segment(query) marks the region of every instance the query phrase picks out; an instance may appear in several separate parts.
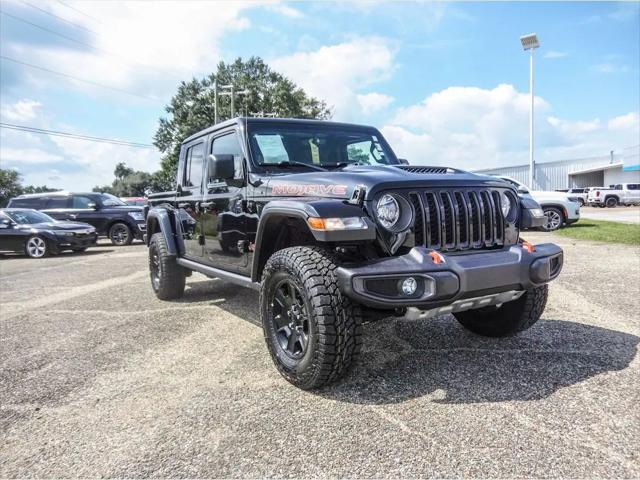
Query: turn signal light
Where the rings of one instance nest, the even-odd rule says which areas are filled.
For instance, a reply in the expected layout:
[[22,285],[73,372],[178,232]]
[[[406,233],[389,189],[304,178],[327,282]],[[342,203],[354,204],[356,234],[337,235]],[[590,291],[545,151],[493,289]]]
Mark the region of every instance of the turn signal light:
[[428,252],[428,256],[432,258],[432,261],[436,264],[440,264],[445,263],[445,260],[443,256],[439,253],[435,251]]
[[523,241],[521,246],[524,249],[530,253],[531,253],[535,252],[535,248],[534,245],[526,241]]

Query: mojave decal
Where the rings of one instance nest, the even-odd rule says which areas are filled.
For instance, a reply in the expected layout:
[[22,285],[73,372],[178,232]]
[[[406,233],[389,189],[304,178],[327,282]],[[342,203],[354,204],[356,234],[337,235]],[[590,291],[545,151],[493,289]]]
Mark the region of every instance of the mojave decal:
[[345,196],[348,190],[348,185],[316,184],[277,184],[272,186],[272,194],[275,195],[302,196]]

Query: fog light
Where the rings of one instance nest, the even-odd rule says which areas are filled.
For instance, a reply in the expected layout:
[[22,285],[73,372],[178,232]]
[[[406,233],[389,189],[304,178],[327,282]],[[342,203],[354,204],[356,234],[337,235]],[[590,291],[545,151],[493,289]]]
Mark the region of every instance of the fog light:
[[409,296],[413,295],[416,292],[417,288],[417,282],[414,277],[409,277],[405,279],[404,279],[401,284],[401,289],[404,295]]

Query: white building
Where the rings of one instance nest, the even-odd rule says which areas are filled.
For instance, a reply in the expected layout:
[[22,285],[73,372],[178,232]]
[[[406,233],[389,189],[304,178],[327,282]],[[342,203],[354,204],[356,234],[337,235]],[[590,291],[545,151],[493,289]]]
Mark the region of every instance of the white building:
[[[640,145],[625,148],[621,154],[614,154],[605,156],[563,160],[535,164],[535,184],[532,189],[541,190],[550,190],[597,186],[608,186],[621,183],[640,183]],[[476,170],[477,173],[508,176],[524,184],[529,185],[529,164],[515,166]]]

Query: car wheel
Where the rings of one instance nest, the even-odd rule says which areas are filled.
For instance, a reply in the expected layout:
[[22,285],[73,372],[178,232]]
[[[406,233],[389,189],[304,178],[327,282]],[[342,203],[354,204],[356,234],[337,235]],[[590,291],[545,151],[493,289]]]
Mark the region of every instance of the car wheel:
[[360,351],[361,337],[361,308],[340,294],[335,273],[337,262],[330,251],[316,247],[292,247],[277,252],[268,260],[264,271],[260,295],[260,313],[266,343],[275,365],[283,377],[292,384],[303,389],[319,388],[344,376],[351,368]]
[[43,237],[39,236],[31,236],[27,241],[25,245],[25,254],[31,258],[41,258],[47,256],[50,252],[46,241]]
[[182,297],[184,293],[186,281],[186,272],[184,268],[177,264],[175,256],[169,256],[166,241],[162,233],[155,233],[151,238],[149,245],[149,264],[150,276],[152,287],[157,297],[162,300],[169,300]]
[[502,337],[514,335],[531,327],[538,321],[544,311],[548,295],[548,285],[544,285],[526,291],[519,299],[506,303],[499,307],[488,307],[460,312],[453,314],[463,327],[476,334],[491,337]]
[[607,208],[613,208],[617,206],[618,204],[618,202],[616,198],[614,197],[610,197],[606,199],[605,204]]
[[546,219],[545,223],[542,227],[543,230],[548,231],[553,231],[559,229],[562,225],[564,220],[562,212],[558,208],[552,207],[546,207],[543,209]]
[[130,227],[125,223],[121,222],[117,222],[110,227],[108,234],[109,238],[113,245],[119,246],[123,246],[130,245],[133,240],[133,236]]

